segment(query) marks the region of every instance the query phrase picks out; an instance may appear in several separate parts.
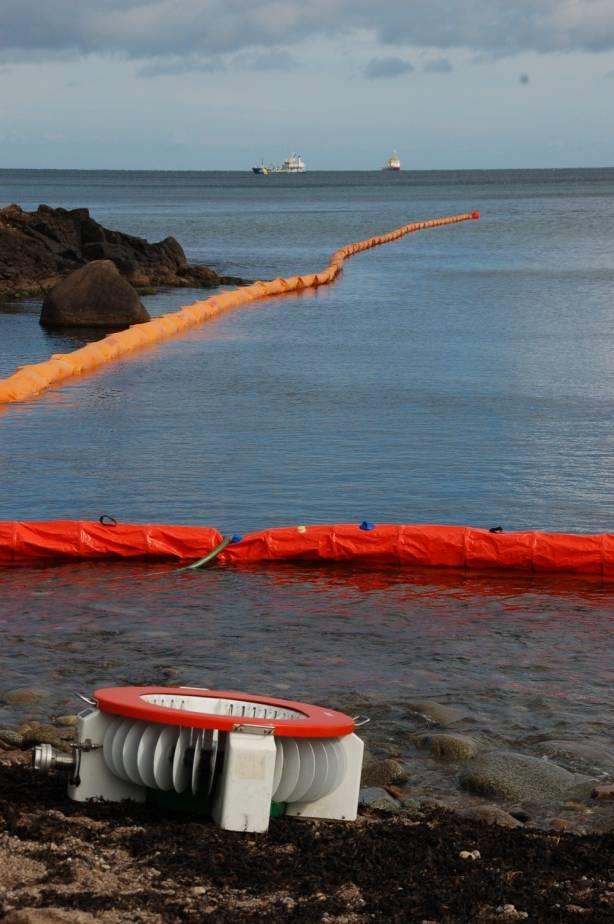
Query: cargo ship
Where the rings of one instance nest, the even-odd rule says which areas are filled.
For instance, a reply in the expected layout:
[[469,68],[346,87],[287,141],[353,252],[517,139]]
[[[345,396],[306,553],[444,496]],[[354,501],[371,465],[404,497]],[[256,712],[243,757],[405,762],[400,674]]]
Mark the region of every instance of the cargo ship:
[[260,165],[252,167],[252,171],[256,174],[263,175],[267,175],[271,173],[301,173],[305,171],[305,165],[301,155],[292,153],[285,159],[281,165],[266,165],[262,161]]
[[387,171],[400,171],[401,167],[400,160],[395,150],[392,154],[388,159],[385,164],[382,168],[382,170]]

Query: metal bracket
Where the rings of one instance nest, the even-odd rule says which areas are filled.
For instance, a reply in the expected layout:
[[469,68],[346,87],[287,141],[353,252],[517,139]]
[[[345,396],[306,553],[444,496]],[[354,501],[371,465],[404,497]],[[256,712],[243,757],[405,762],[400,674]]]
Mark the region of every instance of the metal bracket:
[[84,695],[79,693],[75,693],[74,695],[78,698],[80,699],[87,704],[94,707],[98,704],[94,700]]
[[71,747],[75,750],[83,751],[87,752],[100,749],[104,746],[101,744],[96,744],[88,738],[81,742],[76,742],[72,743]]
[[274,726],[262,725],[244,725],[238,724],[233,727],[233,732],[237,732],[247,734],[258,735],[262,736],[273,735],[275,730]]

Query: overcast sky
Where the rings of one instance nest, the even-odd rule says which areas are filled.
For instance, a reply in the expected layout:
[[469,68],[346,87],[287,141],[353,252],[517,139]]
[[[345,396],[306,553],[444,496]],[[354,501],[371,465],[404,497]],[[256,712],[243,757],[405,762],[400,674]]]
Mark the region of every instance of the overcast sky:
[[0,167],[167,169],[249,169],[254,162],[279,162],[291,151],[301,152],[309,169],[377,169],[395,148],[405,169],[577,166],[614,166],[614,0],[285,0],[0,0]]

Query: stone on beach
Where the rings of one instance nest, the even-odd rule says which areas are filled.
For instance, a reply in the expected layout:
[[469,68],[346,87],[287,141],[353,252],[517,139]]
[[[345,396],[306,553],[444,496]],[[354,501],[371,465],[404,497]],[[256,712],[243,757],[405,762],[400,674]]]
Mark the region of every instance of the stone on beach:
[[397,760],[390,758],[371,761],[364,764],[363,768],[361,781],[363,786],[371,787],[376,786],[384,786],[396,783],[403,783],[408,780],[409,775],[405,767]]
[[0,701],[11,706],[20,706],[38,704],[47,698],[49,694],[43,690],[32,688],[18,688],[6,692],[0,696]]
[[578,764],[581,769],[591,772],[606,772],[610,774],[614,773],[614,748],[594,741],[558,740],[554,739],[540,743],[536,749],[548,757],[554,757],[564,763],[568,763],[571,769],[575,769]]
[[460,817],[472,820],[485,822],[486,824],[509,828],[519,828],[523,827],[522,822],[500,807],[494,804],[486,804],[484,805],[475,805],[465,808],[456,810],[456,814]]
[[418,748],[430,751],[433,757],[444,760],[457,761],[466,761],[474,758],[483,747],[478,740],[468,735],[447,733],[426,733],[416,735],[415,742]]
[[407,707],[411,713],[419,715],[427,721],[436,724],[446,726],[457,722],[468,717],[467,712],[459,708],[445,705],[429,700],[416,700],[407,703]]
[[51,289],[45,297],[39,322],[46,327],[77,327],[81,326],[122,327],[149,320],[150,316],[140,301],[135,290],[120,274],[115,264],[107,259],[90,263],[74,272]]
[[391,813],[395,813],[401,810],[401,803],[389,794],[383,787],[377,786],[370,786],[361,789],[359,799],[360,804],[375,809]]
[[573,773],[547,760],[509,751],[491,750],[479,754],[460,775],[459,782],[461,787],[475,794],[503,800],[522,801],[536,800],[546,802],[566,798],[589,797],[595,782],[587,776]]

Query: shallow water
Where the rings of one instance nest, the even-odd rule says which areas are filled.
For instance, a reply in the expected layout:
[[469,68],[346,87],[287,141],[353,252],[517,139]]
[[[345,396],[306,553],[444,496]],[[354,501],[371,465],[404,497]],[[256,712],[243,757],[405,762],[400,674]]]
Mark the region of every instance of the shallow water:
[[[338,246],[415,220],[480,209],[482,220],[416,234],[351,259],[338,283],[325,289],[244,308],[25,404],[0,409],[1,519],[72,517],[210,524],[227,533],[300,522],[447,522],[585,532],[611,531],[614,490],[611,424],[613,413],[614,170],[420,174],[327,174],[266,178],[234,174],[126,174],[0,171],[0,200],[32,208],[40,202],[68,207],[87,205],[102,223],[155,240],[174,233],[192,259],[250,279],[320,269]],[[0,657],[3,690],[36,684],[51,692],[37,714],[76,709],[73,693],[115,683],[174,682],[265,691],[373,714],[365,734],[375,754],[398,750],[419,768],[417,790],[454,793],[456,772],[417,754],[410,735],[424,726],[406,704],[423,697],[464,707],[469,715],[459,726],[494,743],[538,754],[540,737],[586,739],[612,748],[614,732],[610,636],[614,611],[611,585],[536,577],[483,578],[454,573],[368,572],[337,568],[212,569],[203,574],[150,574],[161,566],[80,565],[0,572],[0,612],[7,642]],[[0,308],[0,373],[80,344],[78,340],[40,330],[36,301]],[[173,291],[145,300],[153,314],[202,298],[200,291]],[[24,717],[3,706],[6,723]]]
[[[323,704],[366,715],[372,720],[361,732],[373,756],[395,753],[411,768],[411,792],[417,797],[436,797],[453,804],[474,801],[457,789],[458,766],[435,760],[417,748],[414,736],[430,726],[410,708],[414,700],[427,699],[461,708],[465,716],[446,730],[472,734],[487,745],[542,757],[541,743],[550,739],[581,741],[603,747],[614,740],[612,693],[614,674],[609,643],[614,625],[610,587],[597,582],[541,577],[470,576],[456,572],[409,573],[396,569],[377,572],[337,567],[272,566],[261,568],[216,568],[200,573],[180,573],[158,565],[82,565],[4,570],[0,620],[6,641],[0,661],[4,690],[35,686],[51,694],[36,707],[0,707],[0,725],[78,711],[82,706],[75,693],[89,695],[99,686],[158,683],[244,690]],[[566,761],[569,769],[587,772],[597,780],[606,779],[612,767],[575,765]]]

